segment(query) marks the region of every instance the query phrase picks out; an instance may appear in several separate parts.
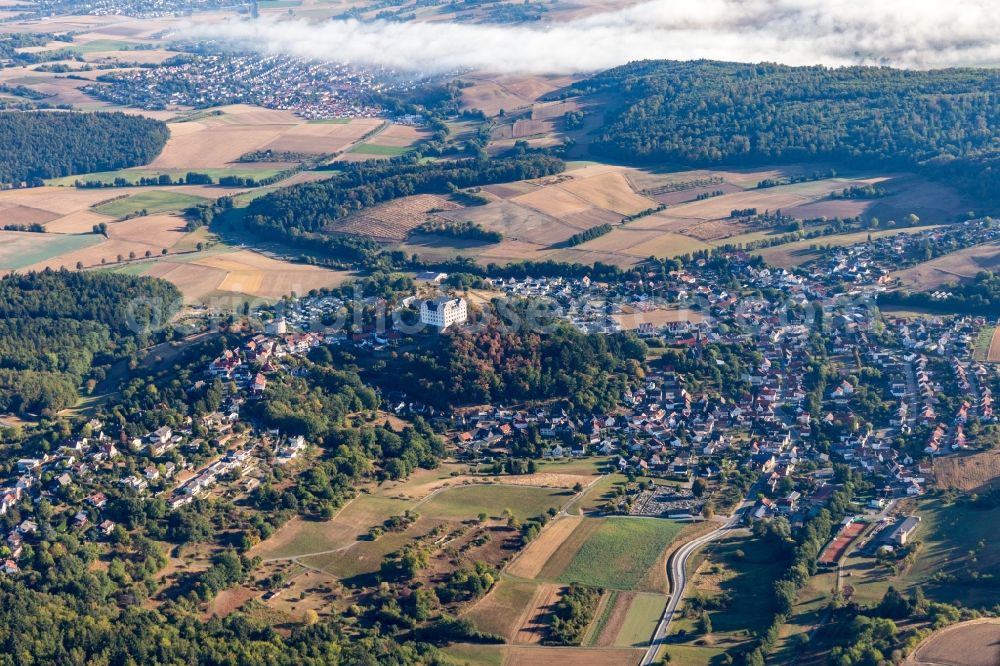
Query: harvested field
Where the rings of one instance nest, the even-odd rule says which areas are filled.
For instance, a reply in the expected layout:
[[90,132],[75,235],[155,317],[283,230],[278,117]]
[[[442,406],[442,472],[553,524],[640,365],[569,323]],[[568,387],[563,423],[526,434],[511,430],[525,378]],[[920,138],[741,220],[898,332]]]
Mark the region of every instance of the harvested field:
[[191,263],[177,263],[160,261],[152,263],[149,268],[144,270],[143,274],[164,279],[174,284],[184,296],[186,302],[196,302],[200,301],[216,290],[226,276],[226,272],[221,269],[212,268]]
[[510,75],[483,75],[475,74],[462,78],[473,83],[471,87],[464,89],[461,100],[462,108],[483,110],[487,115],[495,115],[502,109],[508,112],[529,106],[542,95],[570,84],[574,78],[566,76]]
[[263,148],[271,143],[289,127],[282,125],[260,125],[250,126],[232,125],[202,121],[170,124],[171,136],[160,155],[147,167],[151,169],[191,169],[224,167],[246,153]]
[[569,663],[575,666],[636,666],[641,660],[645,651],[638,649],[610,648],[601,649],[595,648],[528,647],[510,647],[503,666],[564,666]]
[[225,270],[227,275],[217,290],[237,294],[246,294],[267,299],[276,299],[291,293],[304,294],[315,288],[338,286],[352,275],[347,271],[334,271],[314,266],[292,263],[272,258],[260,253],[249,250],[238,251],[195,260],[193,264]]
[[820,564],[833,565],[837,563],[847,552],[851,545],[866,528],[866,524],[855,521],[842,528],[839,532],[823,551],[818,560]]
[[[933,462],[936,485],[940,488],[958,489],[963,491],[984,492],[992,488],[1000,486],[1000,451],[992,450],[969,455],[955,455],[935,458]],[[998,335],[994,333],[994,345]]]
[[533,474],[515,475],[496,477],[506,485],[519,485],[568,489],[572,488],[578,483],[585,486],[595,480],[595,476],[568,473],[548,472],[538,472]]
[[643,324],[649,324],[656,327],[661,327],[669,323],[680,322],[698,323],[704,320],[704,315],[688,309],[657,309],[649,311],[644,311],[628,308],[629,312],[623,312],[622,314],[612,315],[612,318],[620,324],[623,330],[634,330]]
[[564,516],[550,523],[544,528],[539,536],[527,546],[508,568],[509,574],[525,578],[535,578],[539,576],[545,566],[564,542],[580,525],[584,519],[579,516]]
[[565,590],[562,586],[546,583],[538,584],[531,601],[522,615],[520,624],[512,640],[513,644],[529,645],[541,643],[547,633],[552,609],[562,596]]
[[630,215],[657,206],[657,202],[635,193],[628,181],[622,174],[617,172],[588,175],[592,168],[588,168],[574,172],[574,178],[561,184],[562,189],[577,195],[597,207],[609,210],[625,215]]
[[482,599],[463,616],[472,621],[479,630],[502,635],[510,642],[524,622],[524,617],[534,599],[537,586],[536,582],[516,581],[503,577],[498,584]]
[[899,280],[902,287],[917,291],[923,291],[936,288],[948,283],[971,281],[979,271],[997,271],[1000,267],[1000,243],[989,243],[957,251],[893,274]]
[[372,138],[369,143],[371,145],[399,147],[404,148],[409,147],[416,143],[429,137],[431,132],[420,128],[407,125],[393,124]]
[[186,228],[186,220],[180,215],[163,214],[138,217],[118,222],[109,222],[108,227],[108,237],[113,240],[131,241],[137,244],[144,244],[157,256],[163,248],[171,248],[188,232]]
[[461,209],[461,206],[443,197],[432,195],[414,195],[376,206],[359,213],[335,222],[328,230],[343,233],[357,234],[384,241],[404,241],[412,230],[435,215],[431,210],[448,211]]
[[994,666],[1000,662],[1000,619],[978,619],[951,626],[936,632],[919,644],[912,654],[904,663],[910,666]]
[[21,205],[0,205],[0,225],[17,224],[21,225],[44,224],[56,219],[59,215],[50,211],[40,209]]
[[1000,327],[997,327],[994,331],[992,336],[986,358],[986,360],[993,362],[1000,362]]
[[46,231],[50,233],[72,234],[79,233],[91,233],[93,226],[102,222],[107,223],[108,221],[106,217],[88,210],[84,210],[68,214],[57,218],[45,225]]
[[[557,187],[544,187],[510,199],[510,201],[557,218],[562,218],[574,214],[590,211],[594,208],[589,202],[576,195]],[[621,219],[615,219],[617,223]]]
[[352,119],[349,123],[325,124],[300,124],[286,130],[263,148],[268,150],[314,154],[330,154],[345,150],[366,134],[379,126],[382,121],[375,119]]
[[545,134],[550,132],[554,129],[550,121],[535,119],[517,119],[513,124],[511,134],[511,138],[516,139]]

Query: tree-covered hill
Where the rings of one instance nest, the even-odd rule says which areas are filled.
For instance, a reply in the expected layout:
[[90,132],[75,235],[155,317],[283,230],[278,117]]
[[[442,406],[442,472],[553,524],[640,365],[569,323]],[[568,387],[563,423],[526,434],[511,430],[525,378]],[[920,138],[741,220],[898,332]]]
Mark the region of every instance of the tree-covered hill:
[[150,324],[164,323],[180,302],[180,294],[171,283],[153,278],[90,272],[47,271],[0,278],[0,411],[29,412],[57,411],[73,404],[78,396],[78,387],[87,379],[97,381],[103,378],[105,368],[116,359],[134,352],[150,332]]
[[119,169],[147,164],[159,154],[169,137],[169,131],[165,123],[144,117],[119,113],[23,112],[0,112],[0,185],[25,181],[37,183],[39,179]]
[[793,67],[774,64],[746,64],[705,61],[642,61],[609,70],[564,91],[564,95],[604,91],[621,91],[625,106],[610,116],[591,148],[598,155],[635,163],[669,162],[744,165],[821,160],[856,167],[922,168],[950,179],[981,196],[994,195],[1000,176],[1000,73],[989,69],[959,69],[928,71],[909,71],[880,67]]

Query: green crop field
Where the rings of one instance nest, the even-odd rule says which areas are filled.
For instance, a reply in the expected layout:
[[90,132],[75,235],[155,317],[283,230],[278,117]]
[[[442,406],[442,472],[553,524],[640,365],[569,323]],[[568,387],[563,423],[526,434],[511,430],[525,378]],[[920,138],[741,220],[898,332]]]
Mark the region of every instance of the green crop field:
[[615,640],[615,645],[621,647],[647,647],[652,636],[663,614],[667,601],[667,596],[649,593],[639,593],[634,599],[627,611],[625,620]]
[[576,582],[586,585],[628,590],[634,589],[663,551],[682,529],[682,525],[673,521],[655,518],[610,517],[589,537],[557,580],[565,583]]
[[150,214],[154,214],[181,210],[209,201],[205,198],[167,190],[154,190],[140,193],[94,207],[95,212],[116,217],[122,217],[144,209]]
[[411,147],[388,146],[365,143],[361,143],[347,151],[351,153],[380,156],[398,156],[410,151]]
[[434,518],[453,520],[461,520],[475,518],[480,512],[495,517],[500,516],[504,509],[510,509],[516,518],[522,520],[541,515],[550,507],[561,508],[573,495],[572,491],[561,489],[543,488],[528,486],[475,484],[446,489],[418,505],[415,510],[422,515]]
[[348,124],[351,122],[351,118],[347,117],[342,118],[334,118],[318,119],[314,119],[307,121],[307,124]]
[[101,236],[92,234],[65,234],[22,232],[0,231],[0,270],[15,270],[93,245],[105,239]]

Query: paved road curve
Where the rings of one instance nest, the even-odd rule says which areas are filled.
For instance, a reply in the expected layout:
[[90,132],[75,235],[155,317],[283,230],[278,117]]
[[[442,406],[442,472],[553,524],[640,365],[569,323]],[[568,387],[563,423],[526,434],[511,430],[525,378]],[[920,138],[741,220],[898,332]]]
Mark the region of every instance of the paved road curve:
[[687,563],[691,555],[703,545],[727,536],[729,531],[740,525],[745,514],[753,505],[758,491],[763,487],[764,479],[762,475],[753,485],[745,498],[717,529],[685,544],[672,555],[667,564],[670,583],[670,596],[662,617],[654,633],[649,646],[641,662],[641,666],[647,666],[655,661],[657,653],[662,645],[666,644],[666,638],[670,624],[683,596],[684,589],[687,583],[686,574]]

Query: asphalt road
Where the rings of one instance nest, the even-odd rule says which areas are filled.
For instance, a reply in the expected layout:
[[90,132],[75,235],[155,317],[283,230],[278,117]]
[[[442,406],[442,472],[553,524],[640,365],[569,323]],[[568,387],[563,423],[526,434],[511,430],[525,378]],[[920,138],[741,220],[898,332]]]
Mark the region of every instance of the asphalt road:
[[680,604],[687,581],[686,568],[690,556],[704,545],[727,536],[729,531],[737,527],[748,508],[753,506],[754,501],[748,498],[756,498],[756,492],[763,481],[763,477],[754,484],[747,497],[725,521],[715,530],[685,544],[672,555],[668,562],[668,576],[670,581],[671,593],[666,607],[648,648],[641,662],[641,666],[646,666],[653,663],[661,646],[665,644],[670,624]]

